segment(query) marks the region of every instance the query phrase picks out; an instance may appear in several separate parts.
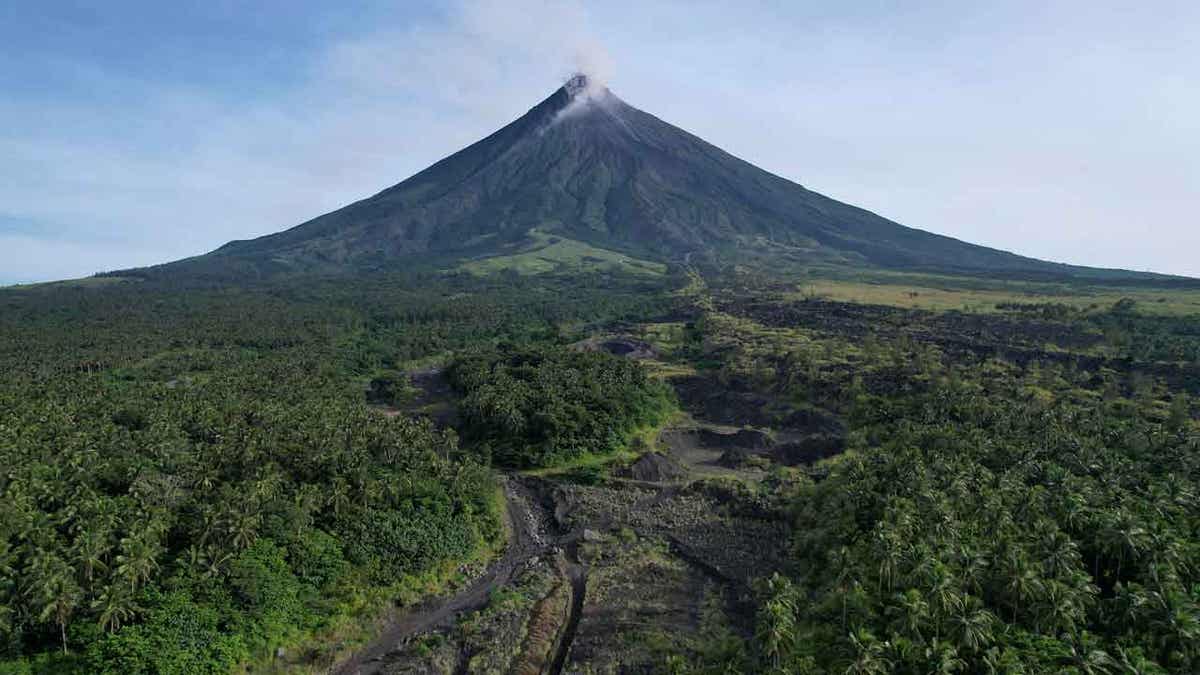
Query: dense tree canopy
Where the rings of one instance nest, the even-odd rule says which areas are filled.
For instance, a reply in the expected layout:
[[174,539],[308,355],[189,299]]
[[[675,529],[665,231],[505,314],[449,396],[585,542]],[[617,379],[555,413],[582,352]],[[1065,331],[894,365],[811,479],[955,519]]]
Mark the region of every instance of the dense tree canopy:
[[[0,290],[0,672],[220,673],[301,641],[385,599],[439,587],[461,562],[488,554],[502,539],[492,462],[507,467],[541,467],[615,452],[674,409],[671,391],[636,361],[568,347],[593,326],[672,315],[660,335],[676,370],[769,401],[773,410],[837,419],[844,455],[744,488],[791,522],[791,560],[758,584],[755,636],[714,642],[710,653],[670,661],[671,669],[707,672],[962,672],[1193,673],[1200,667],[1200,445],[1195,418],[1200,337],[1195,316],[1147,315],[1134,302],[1102,307],[1016,301],[980,312],[938,312],[824,302],[744,281],[711,289],[694,273],[675,295],[647,279],[393,276],[228,288],[175,288],[161,280]],[[412,373],[442,368],[458,398],[462,437],[421,417],[367,403],[402,404]]]
[[797,605],[804,626],[795,653],[839,669],[878,663],[891,672],[927,672],[928,667],[962,662],[970,672],[990,668],[1008,672],[1105,672],[1120,665],[1151,673],[1157,665],[1175,672],[1194,672],[1200,665],[1200,577],[1200,509],[1196,487],[1200,479],[1200,440],[1168,425],[1114,417],[1100,409],[1064,403],[1047,408],[983,394],[977,387],[950,386],[895,402],[873,402],[869,422],[888,438],[881,447],[850,461],[796,502],[798,566],[806,571],[795,592],[814,601]]
[[[651,311],[662,302],[637,282],[628,287],[591,279],[492,282],[464,277],[377,277],[366,280],[328,280],[229,288],[170,287],[169,282],[97,282],[0,290],[0,671],[159,673],[224,672],[307,636],[353,612],[417,588],[433,588],[460,565],[502,542],[496,483],[488,466],[460,449],[456,434],[415,416],[385,416],[366,406],[365,384],[373,378],[396,379],[409,364],[444,359],[464,346],[552,340],[566,327]],[[566,294],[579,300],[569,304],[545,301]]]
[[[93,376],[60,377],[37,388],[0,393],[0,490],[1,586],[7,611],[0,626],[9,649],[20,651],[54,639],[63,649],[86,648],[90,670],[121,672],[223,672],[259,649],[318,626],[329,613],[328,602],[358,584],[388,585],[432,571],[441,563],[461,560],[499,536],[494,487],[486,468],[458,455],[455,436],[434,430],[429,422],[377,415],[347,396],[321,362],[286,353],[262,363],[248,358],[244,372],[222,371],[192,383],[104,382]],[[189,625],[178,626],[176,614],[186,605]]]
[[637,427],[656,423],[670,410],[672,395],[670,389],[660,381],[649,378],[638,363],[605,353],[557,348],[509,347],[466,355],[453,363],[448,372],[451,382],[464,395],[460,405],[467,435],[502,465],[518,467],[545,467],[586,454],[608,454],[622,446]]
[[[781,499],[794,525],[793,558],[787,570],[761,583],[757,635],[743,654],[716,652],[695,666],[700,672],[724,672],[724,668],[777,672],[915,673],[943,672],[1194,673],[1200,667],[1200,442],[1190,390],[1195,387],[1193,318],[1141,316],[1129,304],[1089,311],[1026,303],[1001,307],[1007,314],[967,316],[780,301],[744,298],[704,312],[691,347],[693,359],[709,358],[721,379],[838,412],[848,422],[848,454],[807,470],[815,481]],[[1152,345],[1089,337],[1099,328],[1104,335],[1160,336]],[[1059,339],[1067,348],[1030,343],[1038,333]]]

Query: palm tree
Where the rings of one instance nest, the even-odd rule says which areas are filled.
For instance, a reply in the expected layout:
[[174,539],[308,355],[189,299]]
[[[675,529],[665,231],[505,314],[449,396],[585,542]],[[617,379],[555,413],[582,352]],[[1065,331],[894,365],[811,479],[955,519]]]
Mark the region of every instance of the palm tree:
[[1011,617],[1014,621],[1018,613],[1018,608],[1029,606],[1044,589],[1043,582],[1037,573],[1029,564],[1027,559],[1019,549],[1010,549],[1009,554],[1005,557],[1004,574],[1007,578],[1003,588],[1011,613]]
[[858,583],[854,580],[855,568],[848,547],[843,546],[833,553],[834,564],[839,571],[835,580],[839,596],[842,600],[842,630],[846,630],[847,616],[847,597],[850,587]]
[[1172,656],[1190,654],[1194,658],[1200,638],[1200,617],[1184,593],[1174,591],[1166,592],[1155,592],[1150,593],[1152,612],[1149,624],[1160,650],[1160,657],[1163,662],[1169,662]]
[[339,475],[334,477],[327,489],[327,503],[332,509],[336,518],[351,502],[350,493],[350,486],[342,476]]
[[52,620],[59,626],[63,652],[67,652],[66,626],[84,595],[75,580],[72,568],[63,559],[52,553],[39,549],[31,563],[29,589],[31,598],[38,620],[45,622]]
[[293,522],[295,527],[294,536],[299,537],[302,533],[313,525],[315,514],[319,511],[321,499],[320,489],[316,485],[308,484],[302,484],[295,492],[292,501],[292,512],[294,516]]
[[1027,672],[1024,666],[1018,658],[1013,658],[1012,653],[1007,650],[1002,650],[998,647],[992,647],[983,654],[983,664],[987,675],[1023,675]]
[[1118,581],[1114,589],[1115,598],[1113,615],[1117,622],[1117,626],[1126,631],[1132,631],[1148,612],[1151,606],[1152,598],[1140,584],[1126,584]]
[[953,615],[964,601],[964,596],[959,586],[946,567],[939,562],[934,568],[930,593],[932,612],[936,628],[935,637],[942,637],[941,627],[945,619]]
[[1118,664],[1107,652],[1094,646],[1095,640],[1085,632],[1076,640],[1072,640],[1068,646],[1070,661],[1075,670],[1082,675],[1106,675],[1116,668]]
[[251,493],[252,497],[251,501],[255,503],[262,503],[267,502],[275,498],[281,494],[284,489],[286,483],[286,479],[277,469],[269,470],[252,484]]
[[985,575],[991,564],[989,557],[977,548],[970,546],[959,546],[956,551],[956,557],[960,568],[959,575],[965,588],[970,592],[977,594],[981,593]]
[[7,537],[0,537],[0,638],[12,633],[12,617],[17,614],[17,580],[16,569],[18,550]]
[[1077,544],[1065,533],[1054,528],[1042,541],[1043,563],[1049,576],[1062,578],[1069,576],[1070,572],[1079,567],[1080,558]]
[[949,675],[963,671],[967,668],[967,663],[958,654],[958,650],[952,645],[934,639],[931,644],[926,650],[925,656],[929,666],[928,675]]
[[188,559],[190,568],[199,571],[204,578],[214,578],[221,574],[225,566],[233,557],[233,553],[222,551],[216,544],[201,548],[197,547],[190,547],[187,552]]
[[878,589],[881,593],[886,590],[891,590],[894,586],[900,564],[903,559],[903,552],[899,539],[889,530],[877,530],[875,534],[876,556],[879,560],[878,569]]
[[1115,577],[1120,578],[1122,565],[1127,558],[1136,560],[1150,543],[1150,534],[1140,523],[1134,515],[1122,509],[1117,512],[1108,526],[1102,531],[1103,541],[1106,548],[1115,555],[1117,562]]
[[993,627],[996,622],[994,615],[982,606],[982,602],[972,596],[968,596],[966,600],[956,607],[949,619],[951,628],[960,645],[971,652],[978,652],[993,641]]
[[243,550],[249,547],[257,538],[258,530],[261,525],[261,516],[257,513],[242,509],[237,509],[227,517],[226,525],[229,536],[229,541],[235,550]]
[[1037,600],[1036,612],[1038,617],[1036,626],[1040,631],[1047,630],[1072,633],[1084,615],[1084,609],[1079,600],[1076,590],[1064,583],[1056,579],[1049,579],[1044,586],[1044,592]]
[[93,590],[95,572],[107,570],[106,560],[110,547],[105,533],[95,529],[86,529],[80,535],[75,544],[74,557],[76,565],[79,567],[88,586],[89,591]]
[[122,624],[132,618],[139,609],[131,592],[127,590],[123,583],[113,583],[105,588],[98,599],[94,601],[91,606],[93,610],[98,611],[98,625],[103,629],[111,633],[119,630]]
[[847,675],[884,675],[893,672],[893,663],[885,656],[890,646],[888,642],[881,642],[865,629],[859,629],[848,637],[855,652],[855,659],[845,671]]
[[774,668],[778,669],[790,653],[795,639],[796,609],[793,597],[794,593],[790,581],[776,573],[766,582],[766,591],[767,597],[759,611],[757,623],[756,637],[764,653],[770,660]]
[[929,605],[918,589],[909,589],[903,593],[894,595],[894,605],[888,608],[888,613],[894,615],[893,630],[900,634],[918,642],[924,641],[921,630],[928,620],[930,615]]
[[1139,650],[1132,650],[1128,651],[1118,646],[1116,650],[1119,659],[1116,664],[1123,675],[1165,675],[1167,671],[1160,666],[1144,656]]
[[120,540],[120,552],[115,558],[117,574],[129,580],[131,592],[136,592],[138,585],[149,580],[159,568],[157,560],[163,550],[156,527],[151,525],[140,532]]
[[1077,491],[1072,491],[1063,498],[1064,504],[1060,507],[1062,514],[1061,519],[1070,531],[1077,533],[1086,531],[1088,522],[1091,518],[1091,510],[1085,497]]

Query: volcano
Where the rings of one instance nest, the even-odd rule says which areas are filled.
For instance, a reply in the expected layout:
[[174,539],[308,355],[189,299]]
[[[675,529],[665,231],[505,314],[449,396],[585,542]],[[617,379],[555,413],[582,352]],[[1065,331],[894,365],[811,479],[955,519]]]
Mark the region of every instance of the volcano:
[[[1104,275],[1109,272],[1040,261],[907,227],[870,212],[830,198],[761,169],[627,103],[585,75],[576,75],[527,113],[491,135],[375,195],[276,234],[230,243],[206,255],[176,263],[169,268],[316,271],[375,269],[433,261],[445,266],[472,265],[485,270],[489,259],[509,260],[550,247],[573,250],[578,259],[635,261],[647,269],[666,263],[696,264],[701,261],[762,262],[950,272],[1056,276]],[[554,262],[563,258],[547,255],[538,259]]]

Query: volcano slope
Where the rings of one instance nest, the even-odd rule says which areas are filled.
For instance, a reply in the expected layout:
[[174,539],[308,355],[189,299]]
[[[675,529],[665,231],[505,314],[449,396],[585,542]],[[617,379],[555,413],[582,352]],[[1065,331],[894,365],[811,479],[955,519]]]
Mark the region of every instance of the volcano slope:
[[859,208],[842,203],[758,168],[627,103],[585,75],[578,75],[515,121],[491,135],[378,194],[286,230],[255,239],[231,242],[207,255],[133,273],[139,275],[233,279],[313,272],[342,274],[395,267],[458,268],[482,273],[509,268],[524,272],[574,268],[662,273],[664,264],[752,263],[773,268],[827,265],[844,268],[897,269],[977,273],[1025,278],[1152,279],[1155,275],[1067,266],[1035,260],[907,227]]

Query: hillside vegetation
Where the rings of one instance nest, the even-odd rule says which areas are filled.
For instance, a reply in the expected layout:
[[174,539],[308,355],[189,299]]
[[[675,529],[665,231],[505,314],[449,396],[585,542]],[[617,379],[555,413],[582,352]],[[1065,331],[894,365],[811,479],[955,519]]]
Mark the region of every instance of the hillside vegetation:
[[[599,663],[651,672],[960,672],[1193,673],[1200,667],[1200,495],[1200,319],[1186,290],[1022,284],[983,279],[785,279],[736,268],[652,275],[558,270],[537,276],[426,272],[228,286],[142,281],[6,289],[0,302],[0,673],[185,673],[323,669],[364,642],[385,610],[487,579],[499,580],[452,626],[412,636],[410,657],[452,673],[459,663],[564,663],[564,670]],[[505,541],[504,511],[528,515]],[[506,545],[504,576],[483,575]],[[928,287],[941,289],[936,304],[919,302]]]
[[667,266],[661,263],[650,262],[562,237],[551,236],[535,230],[529,234],[529,241],[520,246],[520,251],[509,255],[498,255],[464,263],[458,268],[475,274],[484,275],[508,271],[526,275],[556,272],[565,273],[586,273],[609,272],[657,276],[666,273]]
[[[0,296],[0,535],[0,672],[225,673],[237,665],[269,661],[276,648],[321,650],[356,636],[391,600],[413,601],[454,581],[464,563],[486,560],[503,542],[495,476],[480,453],[463,451],[453,430],[436,428],[427,418],[382,415],[366,406],[365,381],[421,361],[499,340],[551,341],[565,325],[614,319],[655,304],[637,295],[638,285],[598,293],[584,285],[493,288],[468,278],[421,281],[380,278],[368,287],[318,283],[307,288],[175,289],[146,282],[85,287],[61,285],[8,290]],[[624,363],[561,354],[595,365],[588,375],[616,372],[626,386],[646,385]],[[545,304],[567,292],[579,302]]]
[[839,414],[848,422],[846,453],[807,468],[812,482],[779,497],[793,524],[793,558],[778,575],[762,581],[756,639],[749,645],[702,656],[683,670],[722,672],[729,667],[758,672],[926,673],[931,672],[1193,672],[1200,664],[1200,545],[1200,441],[1193,398],[1200,388],[1198,316],[1166,318],[1139,314],[1128,300],[1090,312],[1073,309],[1072,301],[1003,304],[974,315],[849,305],[777,292],[742,281],[714,291],[692,343],[676,350],[702,360],[728,386],[766,392]]

